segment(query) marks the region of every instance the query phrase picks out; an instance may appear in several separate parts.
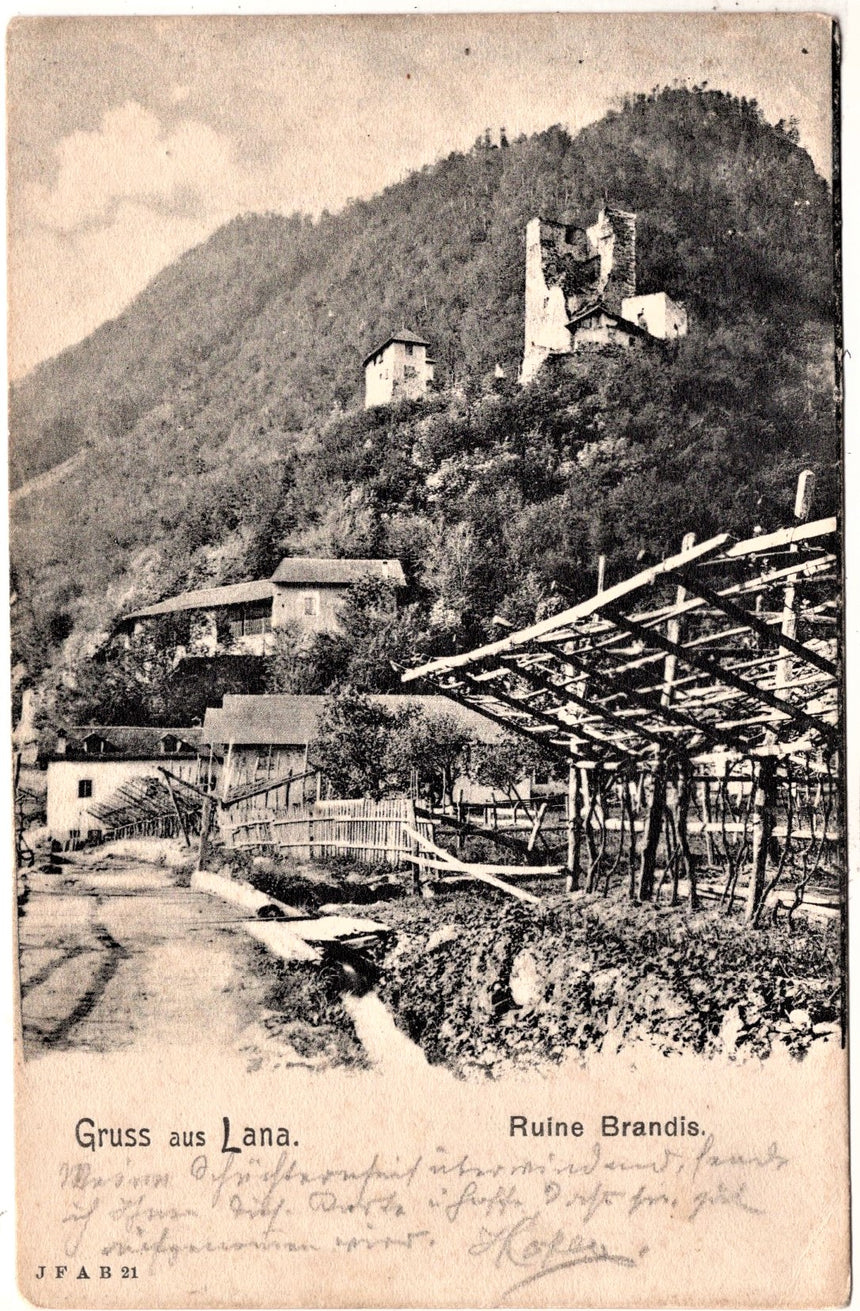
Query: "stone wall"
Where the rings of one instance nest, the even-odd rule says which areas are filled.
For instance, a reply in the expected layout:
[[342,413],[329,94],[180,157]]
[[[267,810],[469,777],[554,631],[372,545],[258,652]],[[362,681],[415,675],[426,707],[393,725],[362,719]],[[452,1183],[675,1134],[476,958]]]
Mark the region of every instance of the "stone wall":
[[595,299],[601,299],[613,311],[620,313],[622,299],[635,295],[636,287],[635,214],[605,207],[601,212],[596,223],[587,230],[588,241],[599,254],[601,263],[600,288]]
[[519,380],[524,383],[533,378],[549,354],[568,354],[573,347],[567,323],[577,311],[600,299],[618,313],[623,299],[635,294],[635,214],[604,207],[600,212],[597,222],[588,228],[537,218],[529,222],[526,231],[525,335],[523,366]]

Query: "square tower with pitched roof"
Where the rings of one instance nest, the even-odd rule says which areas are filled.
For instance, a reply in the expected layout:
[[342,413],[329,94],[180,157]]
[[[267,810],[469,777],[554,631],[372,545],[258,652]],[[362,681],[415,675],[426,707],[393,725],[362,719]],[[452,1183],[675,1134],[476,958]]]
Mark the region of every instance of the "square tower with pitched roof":
[[365,408],[388,404],[399,399],[420,399],[425,395],[428,384],[434,379],[434,363],[428,356],[428,340],[403,327],[374,349],[364,360],[365,382]]

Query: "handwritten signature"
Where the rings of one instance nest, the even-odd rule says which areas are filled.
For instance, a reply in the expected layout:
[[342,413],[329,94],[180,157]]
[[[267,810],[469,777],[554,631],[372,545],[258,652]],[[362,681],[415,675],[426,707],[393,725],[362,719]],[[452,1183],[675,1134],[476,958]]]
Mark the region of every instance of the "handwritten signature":
[[551,1232],[540,1227],[546,1216],[539,1210],[517,1221],[511,1226],[493,1230],[482,1227],[480,1239],[469,1247],[469,1254],[475,1257],[493,1255],[495,1267],[501,1269],[507,1265],[529,1272],[506,1288],[502,1296],[506,1298],[525,1287],[565,1270],[584,1265],[603,1263],[633,1269],[647,1252],[647,1247],[640,1248],[638,1257],[610,1250],[598,1239],[587,1239],[559,1228]]

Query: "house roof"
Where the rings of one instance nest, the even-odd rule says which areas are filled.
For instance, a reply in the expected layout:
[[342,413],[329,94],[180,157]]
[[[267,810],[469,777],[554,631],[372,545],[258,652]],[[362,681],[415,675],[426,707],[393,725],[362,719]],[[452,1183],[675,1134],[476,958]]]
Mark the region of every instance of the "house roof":
[[364,368],[374,356],[394,342],[400,342],[428,346],[429,342],[424,338],[408,329],[403,328],[394,333],[368,353],[363,362]]
[[570,329],[574,329],[587,319],[597,314],[603,314],[613,320],[617,326],[625,331],[642,336],[648,336],[647,331],[637,324],[627,319],[607,306],[601,301],[597,301],[585,306],[569,319],[566,326]]
[[[328,698],[324,696],[277,694],[256,696],[226,694],[221,709],[207,709],[202,732],[204,744],[267,745],[303,747],[316,736],[319,720]],[[503,736],[501,730],[483,716],[440,695],[374,694],[367,699],[390,710],[398,710],[408,705],[417,707],[433,718],[450,717],[481,741],[496,742]]]
[[401,562],[397,559],[326,558],[284,557],[272,576],[272,582],[279,584],[294,584],[311,586],[348,585],[365,578],[372,577],[389,580],[398,586],[406,585]]
[[192,590],[164,600],[126,615],[120,620],[120,626],[141,618],[153,617],[190,610],[213,609],[272,598],[274,591],[271,580],[257,580],[232,585]]
[[[195,756],[202,739],[202,729],[198,726],[175,726],[91,725],[71,726],[66,729],[66,750],[62,755],[55,753],[53,759],[100,759],[100,753],[89,754],[83,749],[87,738],[96,737],[103,739],[109,746],[110,750],[105,752],[103,758],[107,760],[126,759],[157,759]],[[162,749],[161,742],[167,737],[175,738],[183,745],[180,751],[165,753]]]
[[397,586],[405,586],[405,579],[400,561],[396,559],[343,559],[300,557],[284,557],[270,579],[256,580],[224,586],[191,590],[122,616],[118,624],[120,628],[136,620],[194,610],[214,609],[272,599],[275,591],[274,584],[290,584],[308,586],[349,585],[368,576],[391,580]]

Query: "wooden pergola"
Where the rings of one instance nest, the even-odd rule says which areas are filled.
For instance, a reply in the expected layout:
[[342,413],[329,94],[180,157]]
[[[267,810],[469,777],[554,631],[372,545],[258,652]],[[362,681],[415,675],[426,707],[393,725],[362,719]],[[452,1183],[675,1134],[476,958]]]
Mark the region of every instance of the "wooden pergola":
[[[589,773],[650,776],[652,795],[646,820],[638,896],[650,897],[668,776],[681,779],[680,793],[694,772],[726,760],[747,760],[754,784],[752,863],[747,902],[750,919],[757,915],[765,886],[768,842],[773,830],[777,771],[785,760],[830,773],[841,740],[840,709],[841,570],[836,519],[828,518],[737,541],[724,533],[696,545],[689,536],[680,552],[566,610],[467,653],[435,659],[401,675],[405,683],[419,680],[530,740],[570,765],[570,886],[576,887],[581,794]],[[803,476],[798,491],[798,517],[803,517],[806,490]],[[684,847],[685,814],[680,816],[680,847]]]
[[102,801],[91,803],[88,812],[104,826],[103,832],[112,838],[138,836],[168,836],[178,827],[187,846],[191,844],[189,834],[199,829],[201,802],[199,789],[165,769],[159,767],[158,776],[144,776],[127,780]]

